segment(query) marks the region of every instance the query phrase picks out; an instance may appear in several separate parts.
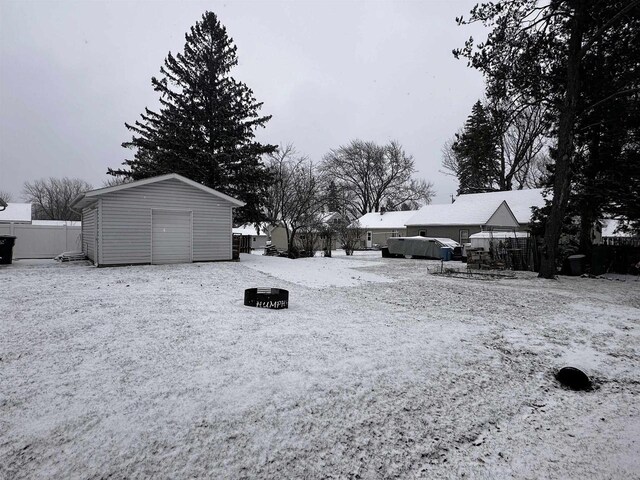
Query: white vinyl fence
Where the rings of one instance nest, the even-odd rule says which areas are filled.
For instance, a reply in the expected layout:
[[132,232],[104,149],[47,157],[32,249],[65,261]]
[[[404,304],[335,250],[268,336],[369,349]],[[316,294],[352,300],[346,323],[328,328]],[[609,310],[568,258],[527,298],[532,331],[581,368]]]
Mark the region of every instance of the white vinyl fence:
[[81,226],[59,225],[52,226],[23,224],[0,224],[0,235],[12,235],[17,236],[13,250],[13,259],[38,258],[52,258],[63,252],[81,250]]

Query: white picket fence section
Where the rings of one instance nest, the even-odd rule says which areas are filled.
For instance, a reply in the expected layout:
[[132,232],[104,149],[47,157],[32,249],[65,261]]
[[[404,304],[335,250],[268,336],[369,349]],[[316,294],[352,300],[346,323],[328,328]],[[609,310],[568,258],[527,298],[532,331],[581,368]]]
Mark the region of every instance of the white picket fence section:
[[63,252],[81,250],[81,226],[59,225],[51,226],[24,224],[0,224],[0,235],[12,235],[17,236],[13,250],[13,259],[35,259],[52,258]]

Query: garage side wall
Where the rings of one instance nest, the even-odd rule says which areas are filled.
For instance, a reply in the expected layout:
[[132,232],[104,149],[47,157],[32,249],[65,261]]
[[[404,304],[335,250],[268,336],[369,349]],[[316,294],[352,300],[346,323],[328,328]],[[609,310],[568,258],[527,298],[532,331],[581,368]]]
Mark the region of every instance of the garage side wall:
[[110,193],[102,196],[101,237],[101,265],[136,264],[151,263],[151,209],[193,211],[192,237],[193,261],[231,260],[232,254],[231,236],[232,220],[232,211],[231,204],[210,194],[173,179]]
[[91,260],[95,263],[96,258],[95,255],[95,249],[97,234],[97,209],[91,207],[87,207],[82,210],[81,244],[82,242],[81,250]]

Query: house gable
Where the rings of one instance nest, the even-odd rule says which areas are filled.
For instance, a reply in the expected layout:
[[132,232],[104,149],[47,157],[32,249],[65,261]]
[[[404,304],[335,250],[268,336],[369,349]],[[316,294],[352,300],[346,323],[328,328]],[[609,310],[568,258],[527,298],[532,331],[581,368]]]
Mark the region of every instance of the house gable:
[[231,204],[235,207],[243,207],[245,203],[234,198],[175,173],[173,173],[127,183],[120,185],[93,190],[84,193],[75,198],[71,206],[79,209],[96,202],[102,196],[134,189],[170,180],[178,181],[191,187],[212,195]]
[[519,227],[518,221],[511,210],[506,201],[503,201],[487,221],[486,220],[485,226],[489,227],[500,228],[515,228]]

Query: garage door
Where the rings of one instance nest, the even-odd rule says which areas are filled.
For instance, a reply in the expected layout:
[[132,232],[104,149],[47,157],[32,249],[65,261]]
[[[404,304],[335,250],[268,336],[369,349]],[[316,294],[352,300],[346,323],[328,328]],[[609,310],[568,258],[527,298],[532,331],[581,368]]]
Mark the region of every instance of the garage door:
[[191,215],[191,211],[174,211],[152,210],[152,263],[156,264],[179,263],[186,263],[192,261],[191,250],[192,252]]

